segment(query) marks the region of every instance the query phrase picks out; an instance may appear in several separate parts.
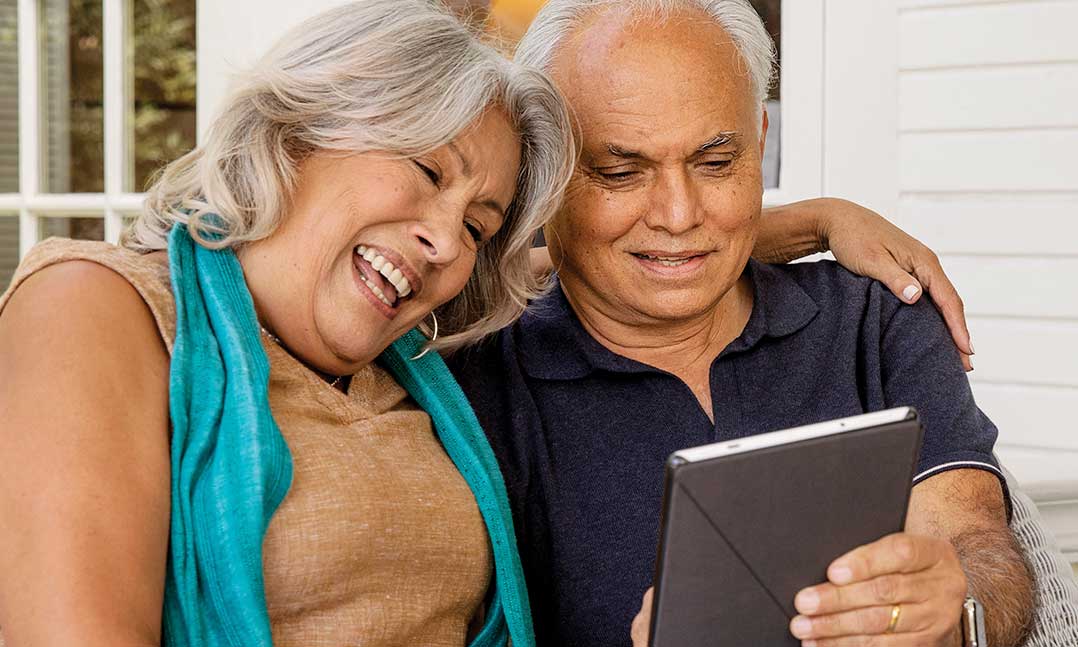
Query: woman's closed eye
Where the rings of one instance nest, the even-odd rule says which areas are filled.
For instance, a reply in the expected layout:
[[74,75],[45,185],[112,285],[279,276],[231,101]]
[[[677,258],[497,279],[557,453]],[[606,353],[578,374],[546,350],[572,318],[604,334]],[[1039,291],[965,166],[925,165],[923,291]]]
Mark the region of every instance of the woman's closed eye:
[[437,170],[432,167],[432,166],[418,160],[413,161],[419,169],[423,172],[435,187],[440,187],[441,177]]
[[483,243],[483,232],[481,227],[477,224],[470,221],[465,221],[464,226],[469,235],[477,245]]

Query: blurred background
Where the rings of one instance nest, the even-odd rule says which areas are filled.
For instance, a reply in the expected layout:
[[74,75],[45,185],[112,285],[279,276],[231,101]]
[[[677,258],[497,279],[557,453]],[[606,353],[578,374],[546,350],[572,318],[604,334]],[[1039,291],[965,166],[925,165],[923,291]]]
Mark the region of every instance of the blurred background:
[[[781,77],[769,100],[770,130],[764,164],[767,203],[774,204],[827,194],[852,199],[879,211],[937,251],[965,299],[977,354],[971,380],[980,405],[1001,428],[999,454],[1037,501],[1072,562],[1078,562],[1078,180],[1078,38],[1078,0],[752,0],[780,48]],[[233,79],[290,26],[340,0],[0,0],[0,287],[5,286],[20,257],[38,240],[55,235],[116,241],[125,222],[138,212],[142,191],[156,168],[196,146]],[[539,0],[450,0],[456,11],[511,47],[543,3]]]

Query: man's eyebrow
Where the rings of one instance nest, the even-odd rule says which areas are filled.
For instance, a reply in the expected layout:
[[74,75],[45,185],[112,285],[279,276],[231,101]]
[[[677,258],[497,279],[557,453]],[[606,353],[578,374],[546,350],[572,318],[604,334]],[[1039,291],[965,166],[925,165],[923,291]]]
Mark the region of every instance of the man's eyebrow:
[[732,142],[735,143],[740,139],[740,135],[735,131],[725,131],[719,133],[710,140],[698,148],[696,152],[701,153],[708,151],[709,149],[725,145]]
[[608,152],[612,155],[616,157],[635,159],[642,158],[642,154],[637,151],[623,148],[616,144],[608,143],[606,146]]
[[[735,143],[740,140],[740,135],[735,131],[723,131],[702,145],[696,150],[696,154],[703,153],[710,149],[728,144],[732,142]],[[631,159],[640,159],[644,157],[640,152],[625,148],[619,145],[607,142],[606,147],[608,153],[616,157]]]

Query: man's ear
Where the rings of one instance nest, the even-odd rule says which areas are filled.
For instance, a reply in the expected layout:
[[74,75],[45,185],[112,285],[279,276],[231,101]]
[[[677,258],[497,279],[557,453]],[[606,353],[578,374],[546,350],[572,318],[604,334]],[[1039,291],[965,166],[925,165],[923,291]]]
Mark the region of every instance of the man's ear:
[[767,108],[765,103],[761,105],[762,115],[762,122],[760,139],[759,143],[760,147],[760,158],[763,159],[766,141],[766,137],[769,124]]

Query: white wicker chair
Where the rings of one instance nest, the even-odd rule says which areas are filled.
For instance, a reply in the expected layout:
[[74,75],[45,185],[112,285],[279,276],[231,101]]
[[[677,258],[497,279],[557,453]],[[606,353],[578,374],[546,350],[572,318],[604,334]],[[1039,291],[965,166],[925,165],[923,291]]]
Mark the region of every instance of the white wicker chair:
[[1027,556],[1034,570],[1038,604],[1033,633],[1023,647],[1078,647],[1078,587],[1071,566],[1064,558],[1055,540],[1045,527],[1041,515],[1034,503],[1019,487],[1013,476],[1005,471],[1010,489],[1013,507],[1012,530]]

